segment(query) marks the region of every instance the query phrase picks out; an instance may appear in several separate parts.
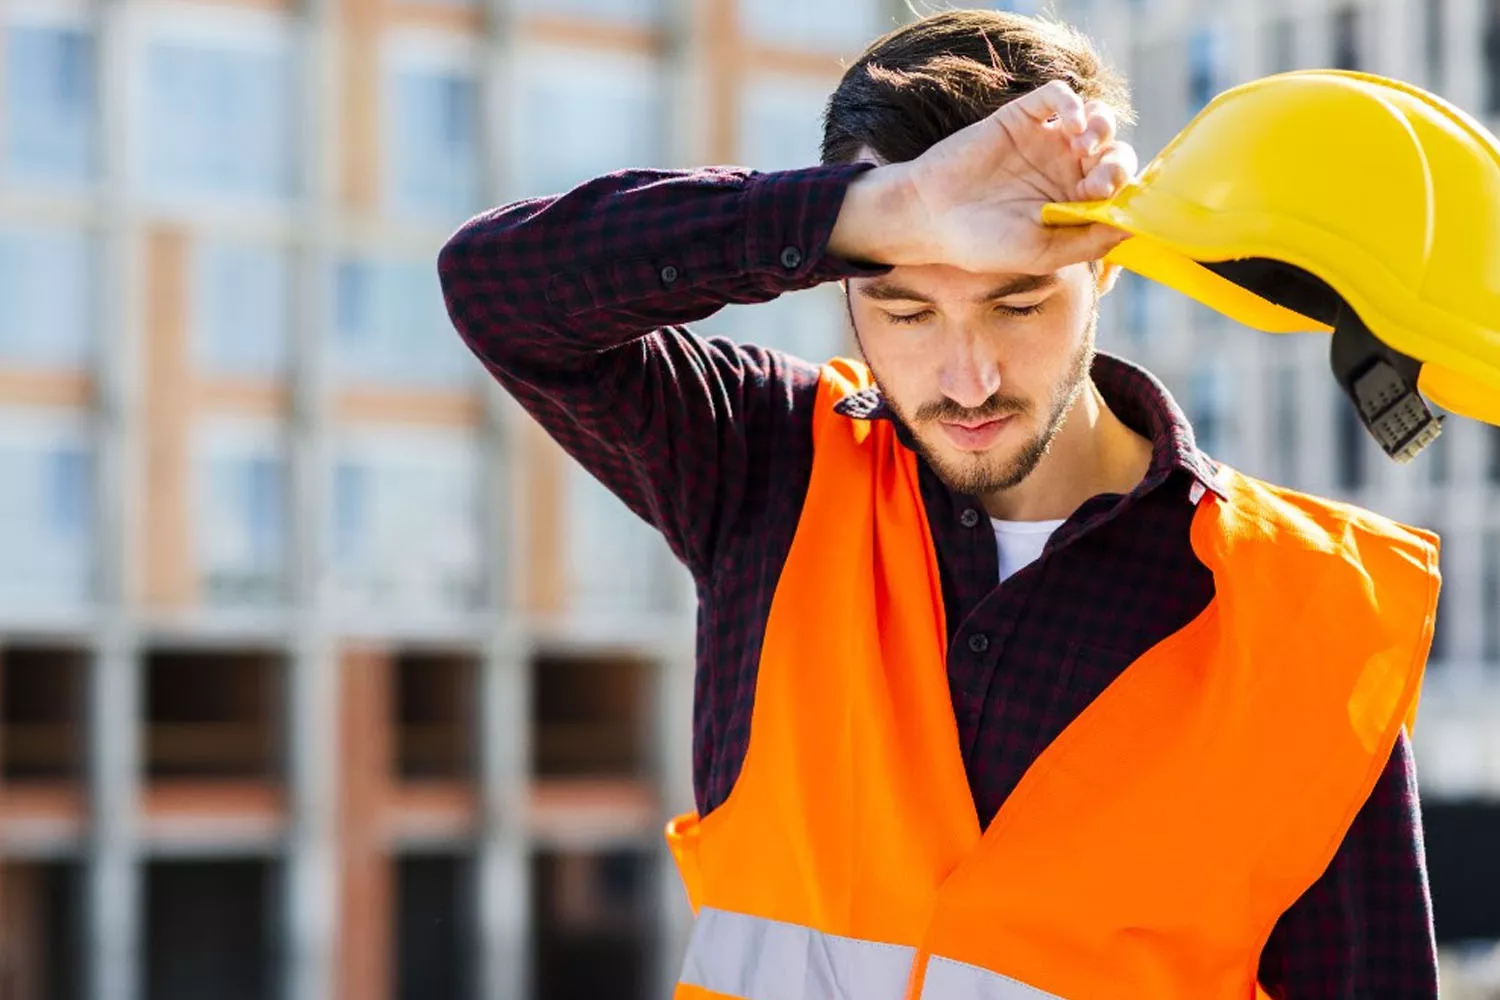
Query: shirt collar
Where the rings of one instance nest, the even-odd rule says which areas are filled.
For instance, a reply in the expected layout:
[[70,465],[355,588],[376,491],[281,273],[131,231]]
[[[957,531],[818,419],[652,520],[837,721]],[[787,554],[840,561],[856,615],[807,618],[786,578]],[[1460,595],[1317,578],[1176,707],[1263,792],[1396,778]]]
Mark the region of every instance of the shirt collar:
[[[1090,372],[1104,400],[1126,425],[1152,442],[1152,461],[1139,489],[1151,489],[1166,481],[1175,470],[1185,471],[1199,488],[1191,491],[1195,499],[1208,489],[1223,499],[1229,499],[1217,465],[1197,447],[1191,425],[1165,386],[1146,369],[1103,351],[1097,352]],[[896,416],[877,387],[871,387],[846,396],[835,404],[835,412],[855,420],[892,420],[902,444],[911,449],[915,445],[908,429]]]

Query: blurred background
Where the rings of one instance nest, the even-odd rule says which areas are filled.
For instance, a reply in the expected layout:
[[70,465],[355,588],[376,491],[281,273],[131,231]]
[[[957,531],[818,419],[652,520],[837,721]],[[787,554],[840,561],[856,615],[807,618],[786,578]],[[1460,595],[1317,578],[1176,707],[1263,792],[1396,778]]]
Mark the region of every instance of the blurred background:
[[[655,536],[552,446],[489,382],[448,325],[435,278],[435,253],[456,224],[488,205],[558,190],[617,166],[739,163],[770,170],[816,162],[822,103],[850,55],[913,12],[891,0],[0,0],[0,1000],[478,1000],[665,997],[677,971],[688,914],[659,833],[666,816],[689,807],[693,589]],[[1412,467],[1396,468],[1374,450],[1329,375],[1323,338],[1254,335],[1168,291],[1127,276],[1107,301],[1100,343],[1150,366],[1177,392],[1209,453],[1249,471],[1439,530],[1447,542],[1440,625],[1416,737],[1447,998],[1500,997],[1500,567],[1500,432],[1458,421]],[[1500,0],[1069,0],[1052,9],[1087,28],[1135,84],[1144,161],[1220,88],[1273,71],[1323,64],[1370,69],[1426,85],[1494,125],[1500,115]],[[787,348],[817,361],[849,349],[836,290],[826,287],[714,316],[701,329]]]

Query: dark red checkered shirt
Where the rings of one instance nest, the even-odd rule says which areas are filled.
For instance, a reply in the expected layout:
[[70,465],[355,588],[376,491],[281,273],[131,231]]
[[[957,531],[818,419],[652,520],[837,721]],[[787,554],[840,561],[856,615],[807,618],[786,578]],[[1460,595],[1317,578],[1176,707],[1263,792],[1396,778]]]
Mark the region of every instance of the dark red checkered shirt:
[[[692,171],[630,170],[595,179],[561,196],[525,200],[475,217],[448,242],[438,263],[448,308],[457,330],[492,374],[565,449],[662,534],[696,580],[699,599],[693,774],[698,808],[706,814],[727,798],[745,757],[759,653],[775,587],[797,525],[813,459],[811,431],[818,367],[783,353],[694,334],[686,327],[731,303],[759,302],[830,280],[883,271],[833,258],[824,251],[848,183],[864,166],[828,166],[773,173],[719,167]],[[948,676],[969,781],[980,817],[991,818],[1044,747],[1139,655],[1195,617],[1213,597],[1213,580],[1188,543],[1194,489],[1214,489],[1213,464],[1195,445],[1190,425],[1162,385],[1144,370],[1101,353],[1092,375],[1112,410],[1154,444],[1150,471],[1132,492],[1091,497],[1053,535],[1039,559],[999,584],[996,542],[978,499],[950,492],[923,463],[920,484],[938,556],[950,635]],[[1404,736],[1326,873],[1284,914],[1263,950],[1260,979],[1275,997],[1296,999],[1436,998],[1436,962],[1413,761]],[[873,391],[845,400],[845,413],[870,420],[889,416]]]

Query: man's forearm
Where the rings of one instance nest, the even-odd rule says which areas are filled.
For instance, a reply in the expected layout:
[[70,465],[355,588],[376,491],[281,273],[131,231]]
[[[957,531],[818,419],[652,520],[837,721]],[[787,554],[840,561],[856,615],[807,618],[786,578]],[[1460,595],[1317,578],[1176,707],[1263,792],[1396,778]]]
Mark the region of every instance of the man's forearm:
[[722,535],[756,513],[751,505],[774,492],[765,484],[801,474],[796,451],[774,450],[769,461],[762,443],[783,438],[800,417],[788,403],[816,387],[816,367],[696,335],[681,325],[705,317],[730,302],[756,302],[849,273],[872,273],[827,256],[824,250],[850,179],[866,168],[839,167],[761,174],[741,170],[631,171],[598,178],[564,195],[507,205],[470,221],[447,244],[438,263],[450,314],[460,333],[494,376],[557,442],[636,512],[659,529],[676,554],[699,576],[710,572]]
[[825,252],[850,181],[869,168],[841,166],[762,174],[722,167],[693,171],[628,171],[597,178],[559,196],[513,203],[472,219],[445,245],[438,264],[449,311],[459,332],[486,363],[503,368],[509,360],[565,363],[568,357],[611,349],[657,328],[695,322],[728,304],[767,301],[785,292],[868,271]]

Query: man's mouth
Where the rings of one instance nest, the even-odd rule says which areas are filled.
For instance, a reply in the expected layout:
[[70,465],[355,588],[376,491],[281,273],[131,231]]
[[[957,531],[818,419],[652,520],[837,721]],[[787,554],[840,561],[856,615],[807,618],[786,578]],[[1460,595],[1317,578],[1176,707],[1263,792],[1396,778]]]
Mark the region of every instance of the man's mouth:
[[993,445],[1015,414],[1007,414],[1002,416],[976,420],[940,420],[939,424],[952,443],[961,450],[978,452],[986,450]]

